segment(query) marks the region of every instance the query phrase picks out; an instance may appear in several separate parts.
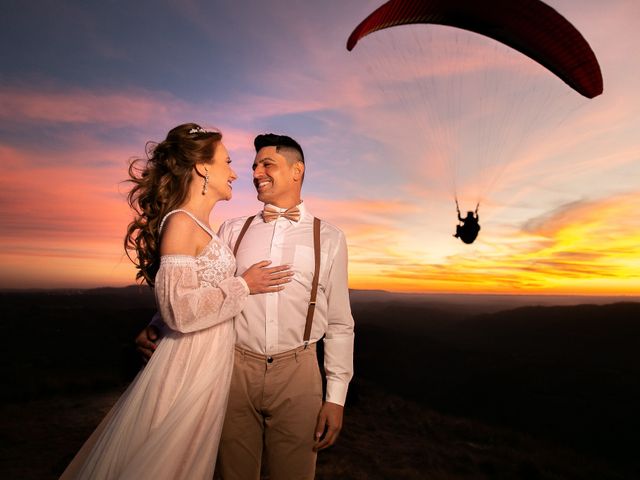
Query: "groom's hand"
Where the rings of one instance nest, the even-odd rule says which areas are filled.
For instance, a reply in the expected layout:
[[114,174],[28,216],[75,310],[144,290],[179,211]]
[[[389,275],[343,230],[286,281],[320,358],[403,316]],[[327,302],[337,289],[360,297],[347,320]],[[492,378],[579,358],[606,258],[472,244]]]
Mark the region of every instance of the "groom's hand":
[[156,342],[159,337],[159,331],[155,326],[149,325],[138,334],[135,341],[137,350],[142,356],[145,363],[150,359],[157,346]]
[[336,442],[342,427],[344,407],[340,405],[330,402],[325,401],[318,415],[315,437],[314,451],[319,451],[331,446]]

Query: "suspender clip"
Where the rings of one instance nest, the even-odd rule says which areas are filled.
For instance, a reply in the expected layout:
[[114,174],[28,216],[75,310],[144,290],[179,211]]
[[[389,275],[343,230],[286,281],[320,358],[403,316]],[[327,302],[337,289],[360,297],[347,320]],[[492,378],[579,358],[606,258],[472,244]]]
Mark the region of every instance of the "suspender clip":
[[304,341],[304,349],[308,349],[307,348],[309,344],[309,341]]

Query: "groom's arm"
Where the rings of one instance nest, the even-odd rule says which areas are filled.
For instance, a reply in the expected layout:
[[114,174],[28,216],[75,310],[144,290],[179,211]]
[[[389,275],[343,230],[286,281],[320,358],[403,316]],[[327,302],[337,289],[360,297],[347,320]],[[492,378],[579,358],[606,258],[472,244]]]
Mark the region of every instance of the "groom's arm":
[[339,436],[343,423],[344,407],[348,386],[353,374],[354,321],[351,312],[348,285],[348,259],[346,239],[340,231],[338,240],[329,271],[329,276],[325,290],[328,305],[327,318],[328,323],[324,341],[324,363],[327,381],[326,388],[326,397],[318,416],[315,434],[317,439],[313,448],[317,451],[322,450],[334,444]]

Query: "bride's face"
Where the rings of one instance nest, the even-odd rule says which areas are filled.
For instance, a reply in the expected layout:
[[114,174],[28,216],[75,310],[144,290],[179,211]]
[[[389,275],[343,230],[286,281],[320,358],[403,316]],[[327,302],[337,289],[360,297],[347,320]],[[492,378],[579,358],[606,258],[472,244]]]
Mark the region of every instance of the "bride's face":
[[232,183],[237,179],[237,175],[231,167],[231,160],[228,152],[225,146],[222,142],[218,142],[215,146],[215,150],[212,159],[212,164],[206,164],[209,171],[209,193],[220,200],[229,200],[232,196]]

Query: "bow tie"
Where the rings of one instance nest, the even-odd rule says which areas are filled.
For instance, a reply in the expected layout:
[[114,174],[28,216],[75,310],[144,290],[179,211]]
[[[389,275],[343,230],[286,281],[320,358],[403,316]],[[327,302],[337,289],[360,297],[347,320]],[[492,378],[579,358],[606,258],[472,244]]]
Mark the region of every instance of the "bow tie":
[[264,209],[262,213],[263,218],[265,222],[271,222],[275,220],[280,217],[282,217],[295,222],[298,222],[300,218],[300,211],[298,207],[293,207],[285,211],[281,212],[272,207],[268,205]]

